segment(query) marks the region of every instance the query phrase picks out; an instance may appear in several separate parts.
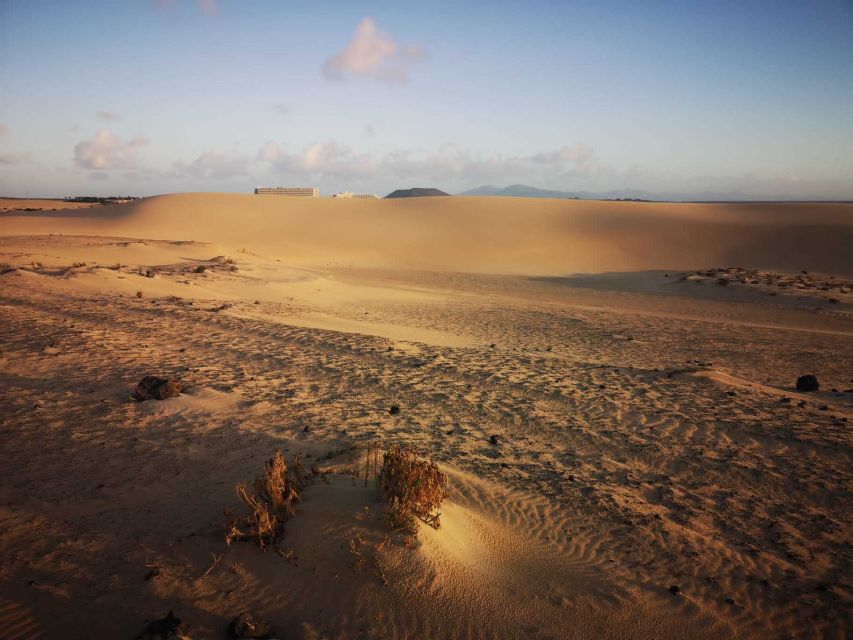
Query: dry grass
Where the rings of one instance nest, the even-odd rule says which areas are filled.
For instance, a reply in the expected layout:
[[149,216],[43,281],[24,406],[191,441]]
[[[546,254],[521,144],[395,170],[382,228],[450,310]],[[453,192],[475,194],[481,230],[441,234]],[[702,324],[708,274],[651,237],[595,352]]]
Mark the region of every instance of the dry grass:
[[446,496],[447,478],[433,461],[419,459],[413,451],[394,447],[385,454],[378,484],[381,498],[386,503],[385,512],[386,525],[393,530],[405,532],[414,535],[419,527],[419,520],[437,529],[440,525],[440,513],[436,512]]
[[265,465],[264,472],[255,478],[251,493],[245,483],[236,484],[237,495],[249,509],[252,514],[234,519],[226,509],[226,543],[230,544],[233,540],[253,540],[263,549],[273,545],[283,532],[285,522],[294,515],[293,504],[300,499],[297,488],[301,489],[303,476],[301,455],[297,455],[293,465],[296,479],[291,479],[288,475],[288,468],[280,451],[276,451],[273,457]]

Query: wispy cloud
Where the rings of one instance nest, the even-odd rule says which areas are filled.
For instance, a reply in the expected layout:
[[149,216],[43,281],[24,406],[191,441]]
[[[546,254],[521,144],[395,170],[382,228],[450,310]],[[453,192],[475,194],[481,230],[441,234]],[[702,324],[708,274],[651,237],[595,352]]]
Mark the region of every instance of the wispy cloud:
[[348,75],[374,78],[389,83],[407,83],[410,63],[424,56],[424,48],[418,45],[399,46],[391,35],[379,29],[371,17],[365,17],[358,25],[350,41],[342,50],[326,60],[323,69],[325,76],[330,80],[344,80]]
[[170,173],[171,177],[190,177],[202,179],[214,179],[219,180],[247,174],[250,164],[250,158],[240,155],[234,155],[220,151],[208,151],[203,153],[190,163],[177,162],[173,164],[174,171]]
[[274,141],[269,141],[263,145],[257,154],[257,159],[261,161],[272,162],[279,160],[283,153],[280,144]]
[[99,119],[103,121],[115,121],[120,119],[120,116],[116,113],[112,111],[108,110],[99,110],[95,113]]
[[[194,0],[197,5],[203,13],[211,17],[218,14],[218,7],[217,0]],[[154,4],[158,7],[164,9],[172,8],[176,4],[176,0],[154,0]]]
[[280,115],[288,115],[291,111],[290,106],[284,103],[278,103],[273,106],[274,112]]
[[124,143],[115,134],[107,130],[101,130],[92,139],[79,142],[74,148],[74,160],[77,165],[86,169],[101,170],[107,170],[128,167],[132,165],[138,149],[148,144],[148,140],[143,137],[137,137]]

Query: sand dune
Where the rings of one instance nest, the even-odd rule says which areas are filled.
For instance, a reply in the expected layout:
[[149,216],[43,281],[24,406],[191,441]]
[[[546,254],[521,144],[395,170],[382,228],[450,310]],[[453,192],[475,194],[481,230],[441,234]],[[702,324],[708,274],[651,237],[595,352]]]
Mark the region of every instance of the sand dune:
[[421,198],[390,200],[345,200],[261,197],[235,194],[180,194],[154,197],[123,205],[57,213],[3,216],[0,221],[2,235],[52,233],[108,235],[137,238],[208,241],[275,255],[291,264],[397,268],[546,275],[587,272],[701,268],[734,265],[796,271],[804,270],[853,275],[853,204],[682,204],[580,201],[486,197]]
[[[0,637],[134,637],[147,621],[175,611],[194,638],[223,638],[228,621],[245,608],[270,621],[284,638],[847,638],[853,629],[853,555],[851,551],[853,292],[791,287],[727,283],[651,271],[559,278],[567,272],[740,265],[782,270],[851,273],[849,205],[679,205],[567,202],[460,197],[386,201],[280,200],[242,196],[189,194],[84,210],[0,216],[0,311]],[[422,530],[415,542],[387,534],[375,488],[352,480],[351,446],[372,442],[407,446],[438,461],[451,480],[441,530]],[[225,546],[221,510],[238,508],[234,484],[251,478],[275,448],[302,454],[331,473],[308,486],[283,539],[288,559],[245,543]],[[128,399],[137,381],[149,372],[182,378],[189,389],[179,398],[139,403]],[[802,373],[817,374],[821,390],[803,394],[792,387]]]

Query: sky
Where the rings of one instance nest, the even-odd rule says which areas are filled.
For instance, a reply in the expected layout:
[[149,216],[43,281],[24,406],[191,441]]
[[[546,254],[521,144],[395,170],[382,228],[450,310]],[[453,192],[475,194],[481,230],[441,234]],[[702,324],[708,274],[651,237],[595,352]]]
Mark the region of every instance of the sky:
[[324,195],[343,190],[384,194],[396,188],[435,187],[454,193],[485,185],[523,184],[565,191],[647,193],[710,199],[853,199],[853,0],[596,1],[326,2],[211,0],[0,0],[0,196],[142,195],[191,191],[250,191],[257,186],[317,186]]

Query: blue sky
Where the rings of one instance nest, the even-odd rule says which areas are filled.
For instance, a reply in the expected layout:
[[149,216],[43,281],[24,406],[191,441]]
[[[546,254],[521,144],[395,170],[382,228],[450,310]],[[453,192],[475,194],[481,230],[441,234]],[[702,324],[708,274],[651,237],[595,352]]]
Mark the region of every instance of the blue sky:
[[386,3],[199,0],[76,1],[0,0],[0,194],[60,196],[82,193],[149,194],[179,191],[248,191],[260,184],[319,186],[324,194],[344,189],[385,193],[397,187],[434,186],[453,192],[488,184],[503,186],[519,182],[550,189],[603,191],[625,189],[667,194],[705,194],[752,198],[853,198],[853,3],[848,1],[774,2],[481,2]]

